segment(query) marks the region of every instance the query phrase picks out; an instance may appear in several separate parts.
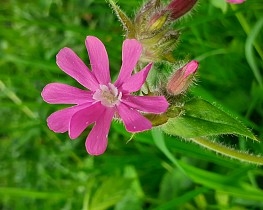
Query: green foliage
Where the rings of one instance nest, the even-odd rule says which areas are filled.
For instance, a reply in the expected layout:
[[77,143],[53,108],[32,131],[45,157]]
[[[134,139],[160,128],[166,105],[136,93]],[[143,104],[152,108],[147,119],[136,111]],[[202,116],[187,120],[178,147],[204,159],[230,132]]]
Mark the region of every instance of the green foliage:
[[[65,106],[49,105],[43,102],[40,95],[41,90],[47,83],[56,82],[79,85],[64,73],[55,65],[55,56],[60,49],[66,46],[72,48],[89,65],[84,39],[88,35],[95,35],[104,42],[109,53],[112,78],[116,78],[121,64],[121,47],[123,39],[123,31],[117,19],[104,0],[75,0],[30,0],[24,1],[6,0],[1,2],[0,13],[0,158],[0,209],[12,210],[89,209],[139,210],[146,209],[221,209],[262,209],[263,169],[236,161],[202,148],[193,142],[185,142],[176,137],[163,134],[160,129],[137,134],[127,143],[131,136],[120,123],[113,122],[109,136],[109,146],[104,156],[92,157],[86,153],[84,143],[89,129],[76,140],[71,141],[67,134],[55,134],[46,127],[46,119],[48,115]],[[225,14],[210,1],[201,0],[192,15],[178,21],[173,27],[182,31],[181,40],[173,55],[179,60],[194,58],[200,61],[200,68],[198,74],[198,86],[191,88],[191,94],[209,102],[218,104],[232,116],[236,117],[254,132],[259,140],[263,140],[263,94],[259,82],[262,77],[262,49],[263,37],[261,24],[263,9],[261,0],[248,0],[242,5],[228,5]],[[260,155],[263,151],[263,144],[245,141],[243,137],[225,136],[217,140],[244,152],[252,152]],[[118,5],[131,18],[134,14],[134,8],[138,8],[143,1],[131,1],[119,0]]]
[[227,10],[228,3],[224,0],[210,0],[211,4],[216,7],[222,10],[222,11],[224,14]]
[[213,105],[201,99],[192,99],[184,104],[183,108],[183,112],[180,117],[170,118],[164,126],[162,126],[163,131],[169,134],[174,135],[180,136],[186,138],[192,138],[206,136],[215,136],[223,134],[235,134],[244,136],[254,140],[256,140],[256,138],[251,131],[250,131],[241,123]]

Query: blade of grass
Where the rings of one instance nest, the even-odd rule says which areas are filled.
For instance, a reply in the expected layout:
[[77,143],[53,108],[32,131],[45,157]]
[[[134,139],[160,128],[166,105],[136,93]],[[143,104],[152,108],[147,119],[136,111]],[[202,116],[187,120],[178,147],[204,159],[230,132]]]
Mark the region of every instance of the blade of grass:
[[[253,72],[256,79],[260,86],[261,87],[263,87],[261,74],[259,69],[257,65],[255,60],[255,56],[253,52],[253,43],[255,43],[255,40],[261,29],[263,25],[263,18],[262,18],[258,20],[258,21],[254,26],[250,32],[247,38],[245,46],[245,52],[246,58]],[[262,59],[263,61],[263,56]]]
[[[248,22],[247,21],[243,14],[239,12],[238,12],[235,14],[240,24],[247,35],[249,35],[251,31],[251,29]],[[263,61],[263,53],[262,49],[261,49],[259,44],[257,42],[253,42],[253,44],[256,50],[260,56]],[[233,4],[231,4],[232,9],[236,12],[237,10],[237,6]]]

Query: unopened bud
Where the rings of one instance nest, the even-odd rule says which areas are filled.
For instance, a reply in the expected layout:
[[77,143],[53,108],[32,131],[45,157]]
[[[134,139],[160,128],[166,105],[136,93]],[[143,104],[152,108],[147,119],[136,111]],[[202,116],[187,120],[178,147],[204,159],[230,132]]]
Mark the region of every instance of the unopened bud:
[[167,85],[167,92],[173,95],[178,95],[182,93],[187,90],[190,84],[192,83],[194,74],[196,73],[198,66],[199,65],[197,61],[193,60],[175,72],[172,76]]
[[191,10],[195,4],[196,4],[197,0],[174,0],[163,10],[168,11],[170,11],[171,15],[170,16],[173,20],[177,19],[185,14]]
[[158,17],[158,19],[152,19],[149,24],[150,25],[149,30],[152,31],[156,31],[161,29],[164,25],[167,20],[168,16],[168,12],[167,14],[165,14],[162,16]]

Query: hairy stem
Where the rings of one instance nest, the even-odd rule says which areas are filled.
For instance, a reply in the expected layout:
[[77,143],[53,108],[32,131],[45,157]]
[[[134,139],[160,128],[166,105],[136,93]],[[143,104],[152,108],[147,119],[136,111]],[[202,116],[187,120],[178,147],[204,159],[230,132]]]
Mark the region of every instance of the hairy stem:
[[236,159],[240,161],[252,164],[261,165],[263,165],[263,157],[253,155],[249,154],[239,151],[233,149],[217,143],[213,141],[203,138],[198,137],[189,139],[203,147],[208,148],[206,149],[212,150],[223,155],[231,158]]

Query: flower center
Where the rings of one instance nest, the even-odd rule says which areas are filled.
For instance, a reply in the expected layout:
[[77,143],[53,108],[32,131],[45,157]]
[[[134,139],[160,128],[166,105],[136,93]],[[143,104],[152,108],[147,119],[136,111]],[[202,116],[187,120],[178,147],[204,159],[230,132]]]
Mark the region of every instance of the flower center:
[[100,88],[96,90],[96,91],[93,96],[93,99],[97,101],[100,101],[102,105],[109,107],[114,107],[115,105],[119,105],[120,101],[122,97],[122,92],[119,92],[118,90],[113,84],[109,83],[108,86],[104,85],[100,85]]

